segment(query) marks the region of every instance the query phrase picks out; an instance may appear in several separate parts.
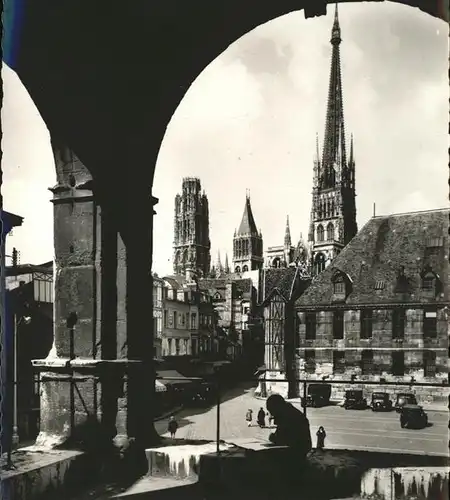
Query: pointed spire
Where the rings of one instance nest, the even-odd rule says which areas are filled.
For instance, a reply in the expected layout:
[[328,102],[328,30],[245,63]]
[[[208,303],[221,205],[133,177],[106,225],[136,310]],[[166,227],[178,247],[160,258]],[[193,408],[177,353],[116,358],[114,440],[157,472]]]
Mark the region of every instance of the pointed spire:
[[353,141],[353,133],[351,134],[350,149],[349,164],[353,164],[354,162],[354,158]]
[[247,190],[246,199],[243,216],[238,230],[237,232],[237,236],[248,235],[250,234],[254,235],[258,235],[258,233],[252,211],[250,200],[249,190]]
[[336,164],[344,169],[346,165],[345,130],[343,108],[342,83],[341,78],[340,51],[339,47],[341,40],[337,4],[336,7],[331,39],[332,51],[328,98],[322,160],[322,169],[327,180],[327,187],[333,187],[335,178],[334,165]]
[[317,131],[316,134],[316,160],[318,164],[320,161],[319,144],[319,136]]
[[290,248],[291,246],[291,239],[290,230],[289,219],[289,215],[287,215],[286,227],[285,231],[284,244],[285,248]]
[[219,249],[217,255],[216,270],[219,271],[219,272],[223,270],[222,264],[221,261],[220,251]]
[[230,272],[228,257],[228,254],[226,253],[225,259],[224,272],[227,274],[231,273]]

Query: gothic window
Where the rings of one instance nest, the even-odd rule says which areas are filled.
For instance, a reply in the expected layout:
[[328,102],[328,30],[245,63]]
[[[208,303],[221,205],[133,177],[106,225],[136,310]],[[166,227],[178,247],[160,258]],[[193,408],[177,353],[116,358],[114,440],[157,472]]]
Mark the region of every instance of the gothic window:
[[241,271],[241,270],[240,266],[236,266],[235,269],[235,273],[240,273]]
[[320,253],[316,255],[315,260],[315,271],[317,275],[319,273],[322,272],[325,268],[326,259],[325,261],[325,255],[321,253]]
[[330,222],[327,226],[327,241],[334,241],[334,225]]
[[333,316],[333,338],[336,339],[343,339],[344,335],[344,312],[342,311],[334,311]]
[[312,311],[310,312],[306,312],[305,317],[306,328],[305,337],[308,340],[314,340],[316,337],[316,313]]
[[403,376],[405,373],[405,366],[404,351],[393,351],[392,354],[392,375],[397,376]]
[[242,269],[243,272],[248,272],[249,269],[247,265],[244,265]]
[[362,351],[361,362],[361,373],[364,375],[368,375],[372,374],[373,370],[373,351],[371,350],[364,350]]
[[392,335],[393,339],[404,339],[405,323],[405,319],[406,313],[404,309],[395,309],[392,314]]
[[335,374],[344,373],[345,371],[345,351],[333,351],[333,373]]
[[423,352],[423,361],[424,377],[434,377],[436,373],[436,354],[434,351],[426,350],[424,351]]
[[317,241],[319,242],[323,242],[324,240],[324,230],[322,225],[319,225],[317,228]]
[[435,338],[437,334],[437,311],[434,307],[434,309],[425,309],[423,315],[423,334],[425,338]]
[[372,337],[373,314],[372,310],[360,310],[360,339],[367,339]]
[[305,372],[308,373],[315,373],[316,369],[315,351],[313,350],[306,350],[305,353]]

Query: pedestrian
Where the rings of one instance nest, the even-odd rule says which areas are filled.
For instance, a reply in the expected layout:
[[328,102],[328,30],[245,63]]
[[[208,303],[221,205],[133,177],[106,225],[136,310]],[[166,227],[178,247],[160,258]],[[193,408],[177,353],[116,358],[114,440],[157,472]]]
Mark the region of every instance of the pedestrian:
[[171,438],[175,438],[175,435],[178,428],[178,424],[173,415],[172,415],[169,420],[168,427],[168,431],[170,432],[170,436]]
[[324,427],[322,426],[320,426],[316,434],[317,436],[317,443],[316,448],[321,450],[324,448],[325,444],[326,433]]
[[258,413],[257,418],[257,422],[260,428],[265,428],[265,421],[266,413],[262,407],[261,407]]
[[246,420],[249,428],[252,424],[253,412],[251,409],[248,409],[246,415]]

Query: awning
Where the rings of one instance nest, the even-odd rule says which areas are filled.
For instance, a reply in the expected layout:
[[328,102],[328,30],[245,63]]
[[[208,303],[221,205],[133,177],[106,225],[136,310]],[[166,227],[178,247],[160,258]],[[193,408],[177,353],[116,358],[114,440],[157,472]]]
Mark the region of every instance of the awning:
[[167,390],[166,386],[158,380],[155,380],[155,391],[158,392],[166,392]]
[[202,380],[199,378],[189,378],[189,379],[175,370],[164,370],[158,371],[156,375],[159,382],[165,386],[169,385],[188,384],[193,382],[197,380]]

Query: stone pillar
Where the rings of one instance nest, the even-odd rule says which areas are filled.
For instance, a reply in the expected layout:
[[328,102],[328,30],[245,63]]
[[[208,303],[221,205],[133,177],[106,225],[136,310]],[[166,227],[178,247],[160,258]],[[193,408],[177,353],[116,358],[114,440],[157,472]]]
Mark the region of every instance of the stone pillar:
[[[102,367],[102,360],[116,359],[116,293],[117,231],[114,227],[114,219],[105,207],[102,211],[94,198],[92,176],[78,158],[67,147],[53,144],[57,176],[57,184],[53,187],[55,267],[54,280],[54,341],[52,350],[46,360],[35,360],[32,364],[41,371],[41,431],[36,444],[50,446],[60,444],[75,434],[76,427],[82,429],[87,422],[104,424],[106,434],[112,438],[115,433],[115,377],[111,376],[107,361]],[[70,316],[73,321],[68,323]]]
[[152,256],[153,207],[159,200],[140,190],[127,197],[121,212],[121,223],[120,234],[125,246],[126,268],[126,344],[120,347],[120,356],[126,356],[127,368],[123,381],[123,392],[119,400],[119,409],[117,417],[118,434],[115,441],[119,445],[132,439],[136,446],[141,449],[149,446],[160,440],[153,426],[155,391],[155,371],[153,359],[153,280],[151,272]]

